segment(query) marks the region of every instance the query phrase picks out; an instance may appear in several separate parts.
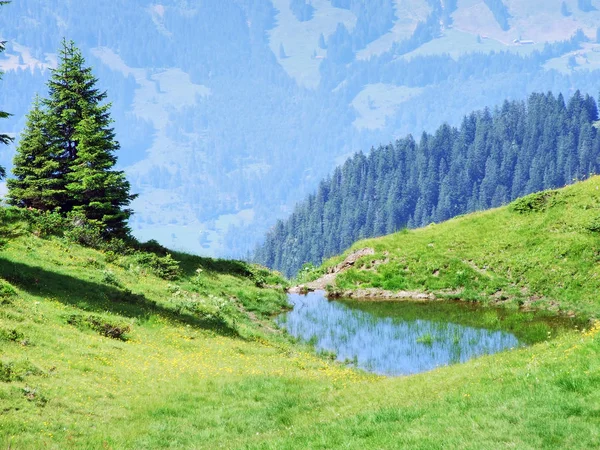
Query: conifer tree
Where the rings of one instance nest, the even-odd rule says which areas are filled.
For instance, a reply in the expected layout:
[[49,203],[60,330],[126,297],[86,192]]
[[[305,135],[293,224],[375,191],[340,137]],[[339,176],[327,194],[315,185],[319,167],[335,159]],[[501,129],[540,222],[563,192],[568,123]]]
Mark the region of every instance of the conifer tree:
[[[16,159],[14,172],[21,184],[13,183],[9,194],[13,203],[47,210],[59,206],[62,213],[80,212],[89,220],[95,221],[102,226],[107,237],[124,236],[129,232],[126,223],[132,212],[126,208],[136,196],[130,194],[130,186],[123,172],[114,170],[117,159],[115,153],[120,147],[116,140],[109,112],[111,105],[102,103],[108,95],[96,87],[97,80],[94,76],[90,67],[86,67],[82,53],[72,41],[63,40],[59,55],[59,64],[48,83],[49,97],[35,106],[30,116],[30,120]],[[24,194],[38,192],[43,183],[49,183],[40,202],[29,206]],[[27,171],[27,164],[36,166],[37,176]],[[39,161],[33,164],[36,155]]]
[[73,203],[73,210],[84,214],[87,219],[102,222],[107,233],[113,236],[126,234],[129,230],[126,223],[132,212],[130,209],[125,208],[135,196],[129,194],[130,186],[123,171],[112,170],[117,161],[114,152],[119,149],[119,144],[115,139],[114,130],[108,127],[110,121],[107,114],[101,113],[109,107],[106,105],[99,108],[100,114],[84,114],[83,118],[76,126],[73,138],[77,145],[77,154],[70,167],[70,171],[67,175],[66,195]]
[[55,151],[50,143],[48,132],[48,122],[52,119],[41,109],[40,100],[36,95],[32,109],[27,117],[27,123],[20,140],[14,160],[13,179],[9,179],[7,183],[9,190],[9,203],[21,207],[42,210],[52,210],[60,206],[64,194],[63,183],[60,177],[59,166]]
[[[5,134],[0,134],[0,143],[7,145],[12,142],[12,138]],[[0,166],[0,179],[3,179],[6,175],[4,167]],[[6,118],[10,116],[10,114],[4,111],[0,111],[0,118]],[[0,54],[5,50],[5,45],[4,47],[5,42],[0,42]],[[0,5],[3,5],[9,3],[6,1],[0,1]],[[3,73],[0,71],[0,80]]]

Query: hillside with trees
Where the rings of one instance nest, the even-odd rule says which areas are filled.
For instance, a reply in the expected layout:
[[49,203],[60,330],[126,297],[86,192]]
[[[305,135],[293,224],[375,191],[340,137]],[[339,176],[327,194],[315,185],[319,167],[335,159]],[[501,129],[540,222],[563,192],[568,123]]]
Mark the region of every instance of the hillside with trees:
[[[99,79],[98,88],[111,96],[115,136],[121,145],[118,170],[124,170],[133,191],[141,195],[130,204],[136,212],[130,222],[136,236],[146,239],[155,238],[170,246],[213,255],[246,255],[278,218],[283,218],[347,157],[392,138],[434,130],[443,122],[458,127],[460,118],[474,109],[492,107],[506,99],[521,100],[533,92],[581,92],[596,96],[600,53],[595,41],[600,11],[580,6],[573,0],[565,1],[569,16],[562,15],[562,2],[509,1],[369,0],[237,0],[184,2],[177,0],[96,2],[92,1],[24,0],[5,5],[0,15],[1,37],[8,42],[0,61],[7,89],[0,89],[0,106],[14,115],[3,122],[9,135],[19,135],[27,125],[26,116],[36,94],[44,95],[46,83],[57,63],[56,51],[63,37],[74,40]],[[0,164],[10,170],[16,146],[0,154]],[[545,27],[534,26],[543,19]]]
[[443,221],[458,215],[503,205],[520,196],[546,189],[560,187],[588,177],[600,170],[600,136],[597,129],[598,109],[595,99],[577,92],[566,101],[561,94],[532,94],[527,101],[506,101],[492,111],[487,109],[474,112],[464,117],[459,127],[444,124],[433,133],[424,133],[417,139],[410,135],[365,154],[359,153],[336,169],[330,177],[321,182],[316,192],[298,206],[287,220],[278,222],[266,237],[265,244],[257,250],[256,260],[292,276],[306,263],[320,264],[323,259],[341,252],[360,239],[388,234],[406,227],[412,228]]

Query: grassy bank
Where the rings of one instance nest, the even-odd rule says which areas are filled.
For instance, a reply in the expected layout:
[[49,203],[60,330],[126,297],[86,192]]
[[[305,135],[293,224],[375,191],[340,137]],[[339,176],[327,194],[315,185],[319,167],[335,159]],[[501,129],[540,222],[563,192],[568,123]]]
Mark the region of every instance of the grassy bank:
[[[286,305],[278,277],[245,264],[174,255],[182,270],[175,279],[157,269],[150,259],[135,253],[124,256],[77,246],[61,238],[42,239],[12,224],[4,228],[5,243],[0,253],[0,447],[15,449],[64,448],[257,448],[267,449],[326,448],[596,448],[600,439],[600,327],[563,331],[559,337],[527,347],[410,377],[387,378],[361,373],[317,357],[274,330],[270,317]],[[521,212],[508,208],[470,216],[424,229],[357,244],[376,248],[378,258],[390,260],[371,271],[353,270],[340,277],[341,286],[404,286],[484,301],[499,300],[514,304],[537,302],[594,316],[600,309],[594,294],[596,264],[592,257],[599,242],[591,223],[600,202],[597,178],[544,198],[542,206]]]
[[[363,258],[350,270],[337,277],[337,289],[352,289],[374,287],[389,290],[415,290],[433,293],[438,297],[463,299],[489,303],[504,303],[508,306],[540,307],[588,316],[597,316],[600,308],[600,191],[600,176],[560,190],[543,192],[524,197],[505,207],[469,215],[416,230],[406,230],[389,236],[357,242],[348,253],[358,248],[373,247],[377,254]],[[341,256],[326,262],[324,266],[332,266],[342,260]]]

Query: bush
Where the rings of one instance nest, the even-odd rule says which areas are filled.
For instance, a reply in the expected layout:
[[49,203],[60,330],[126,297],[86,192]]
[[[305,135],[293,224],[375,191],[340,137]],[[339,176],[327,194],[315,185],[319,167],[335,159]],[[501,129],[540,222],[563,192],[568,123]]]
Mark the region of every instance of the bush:
[[127,333],[129,333],[130,329],[129,325],[119,324],[112,324],[101,317],[96,315],[91,315],[86,317],[76,314],[68,316],[67,323],[81,329],[87,328],[97,332],[103,336],[124,341],[128,339]]
[[16,292],[12,285],[4,280],[0,279],[0,305],[5,304],[11,304],[11,298],[15,296]]
[[115,254],[119,254],[123,255],[130,254],[132,250],[130,245],[122,239],[115,238],[107,241],[103,241],[100,246],[100,249],[106,252],[111,252]]
[[174,260],[170,254],[163,257],[161,257],[153,253],[147,253],[137,252],[134,256],[135,262],[139,264],[139,265],[148,269],[155,275],[166,280],[173,280],[178,278],[181,276],[182,272],[178,261]]
[[178,314],[183,314],[188,313],[200,319],[212,322],[214,326],[228,327],[228,318],[234,314],[235,309],[231,302],[225,299],[213,295],[209,295],[205,297],[201,297],[195,294],[192,294],[186,291],[177,290],[169,300],[173,303]]
[[600,217],[597,217],[593,219],[592,220],[588,226],[586,227],[588,231],[595,232],[600,232]]
[[27,221],[28,221],[30,231],[41,238],[56,235],[61,235],[68,223],[68,220],[56,211],[23,210]]
[[64,233],[64,237],[69,240],[78,244],[96,249],[101,248],[104,243],[102,226],[99,223],[87,220],[84,216],[79,213],[72,213],[68,215],[67,228]]
[[8,329],[0,328],[0,341],[12,342],[23,341],[24,337],[23,333],[20,332],[15,329]]
[[102,282],[111,285],[118,287],[120,287],[121,283],[113,272],[109,270],[104,270],[103,273],[103,277]]
[[557,204],[557,200],[559,192],[555,190],[550,191],[545,191],[532,194],[526,196],[516,200],[511,205],[511,209],[516,212],[522,214],[534,212],[541,212]]
[[153,253],[158,255],[165,256],[168,254],[168,249],[160,244],[159,242],[153,239],[143,243],[137,243],[135,246],[139,251]]
[[45,373],[40,369],[26,360],[17,362],[9,361],[0,361],[0,382],[5,382],[7,383],[17,381],[23,381],[26,376],[33,376],[42,375]]

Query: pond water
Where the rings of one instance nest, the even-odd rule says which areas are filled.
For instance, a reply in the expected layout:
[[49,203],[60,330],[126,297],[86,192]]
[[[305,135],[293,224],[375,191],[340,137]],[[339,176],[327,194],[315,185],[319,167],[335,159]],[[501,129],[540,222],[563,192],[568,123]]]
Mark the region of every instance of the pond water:
[[328,301],[324,292],[317,291],[305,295],[289,294],[289,301],[293,306],[293,310],[279,317],[277,323],[291,335],[314,345],[318,351],[333,352],[339,361],[351,362],[358,368],[379,374],[391,376],[407,375],[426,371],[445,365],[463,362],[475,357],[514,348],[548,338],[556,329],[545,320],[528,315],[491,308],[479,308],[460,302],[405,302]]

